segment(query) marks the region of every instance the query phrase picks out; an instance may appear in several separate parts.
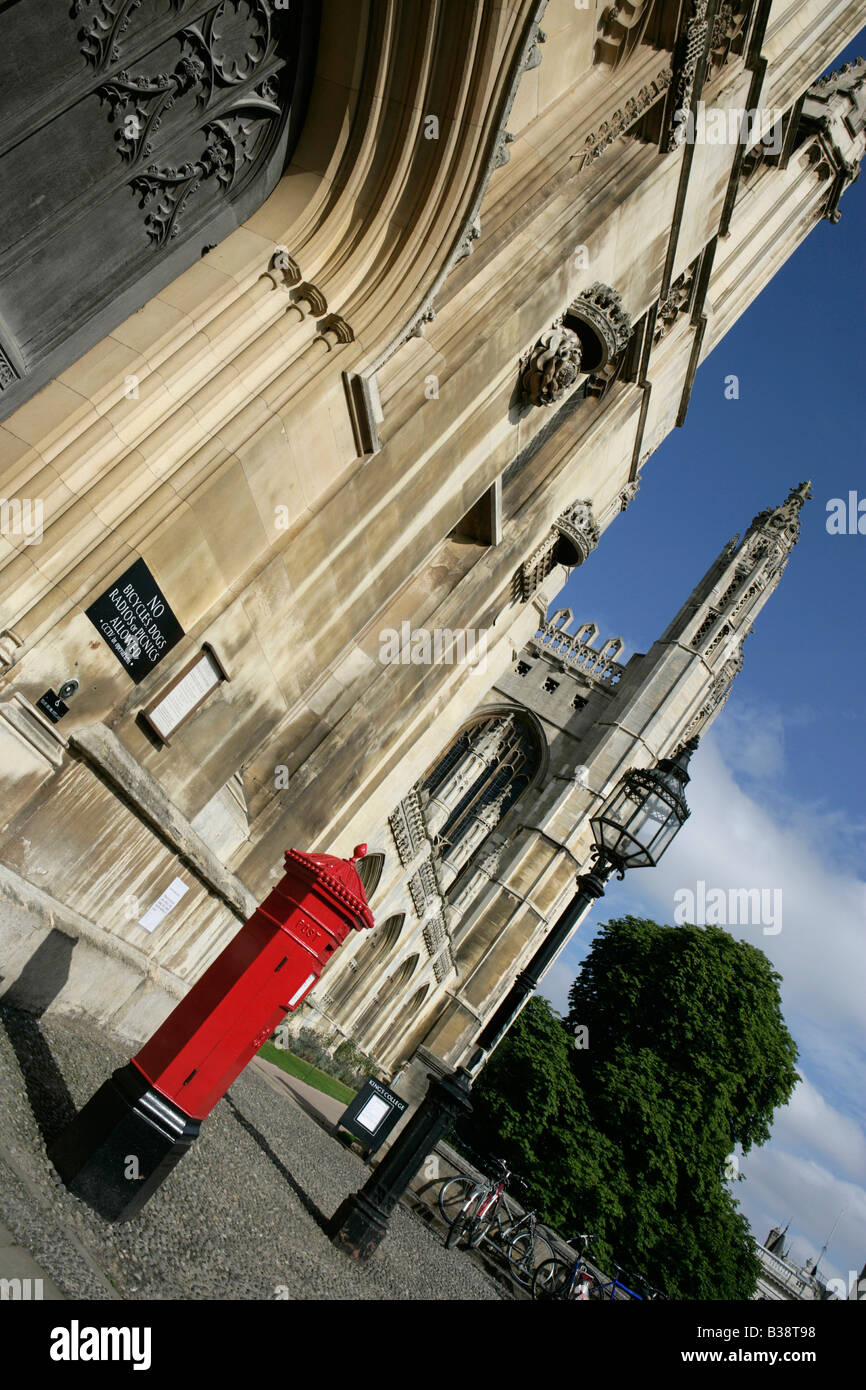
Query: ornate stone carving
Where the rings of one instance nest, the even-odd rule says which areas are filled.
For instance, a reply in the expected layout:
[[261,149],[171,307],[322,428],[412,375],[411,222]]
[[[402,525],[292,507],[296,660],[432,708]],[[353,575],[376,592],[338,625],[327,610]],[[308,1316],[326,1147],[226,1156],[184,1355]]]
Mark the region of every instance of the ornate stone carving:
[[142,77],[130,78],[124,70],[116,78],[99,89],[99,96],[110,103],[112,119],[120,117],[122,125],[114,134],[122,159],[131,162],[152,153],[154,139],[160,127],[163,115],[173,106],[177,97],[196,88],[203,89],[206,70],[204,61],[185,54],[179,60],[172,75],[160,74],[153,78]]
[[[691,0],[690,12],[683,30],[677,41],[675,63],[673,112],[677,113],[691,108],[697,69],[706,49],[709,29],[707,20],[708,0]],[[686,135],[686,122],[674,120],[672,129],[668,133],[665,145],[666,152],[672,152],[684,142]]]
[[419,918],[423,918],[430,903],[439,901],[438,887],[434,870],[431,861],[427,860],[419,866],[418,872],[410,878],[408,885],[415,912]]
[[679,277],[672,285],[667,296],[659,302],[654,333],[654,342],[659,342],[672,330],[681,314],[687,311],[691,302],[697,270],[698,261],[696,259]]
[[554,529],[573,544],[580,557],[575,563],[583,563],[591,552],[597,547],[600,536],[593,514],[592,501],[582,500],[574,503],[559,516],[554,524]]
[[433,970],[437,983],[441,984],[455,969],[454,963],[449,949],[446,947],[440,955],[433,961]]
[[529,47],[524,60],[523,66],[524,72],[533,69],[540,65],[543,58],[539,47],[547,42],[547,35],[540,27],[536,26],[534,36]]
[[434,957],[448,939],[444,914],[440,911],[431,918],[424,928],[423,933],[424,942],[430,957]]
[[615,68],[629,56],[642,40],[657,0],[616,0],[603,11],[600,19],[596,47],[595,60]]
[[724,66],[732,55],[740,54],[743,50],[748,22],[752,8],[751,0],[724,0],[717,11],[713,24],[709,47],[708,64],[708,77],[715,76]]
[[[543,623],[529,645],[537,654],[553,658],[565,668],[578,672],[593,688],[609,689],[620,682],[625,668],[615,659],[623,654],[623,639],[610,639],[600,650],[590,645],[597,632],[594,624],[583,624],[575,634],[565,630],[572,617],[570,610],[562,610],[549,622]],[[559,626],[557,619],[566,614],[566,622]]]
[[587,135],[582,151],[570,157],[579,161],[577,168],[578,173],[599,159],[616,139],[627,132],[659,98],[669,86],[672,78],[671,67],[666,67],[649,83],[643,86],[635,96],[628,99],[622,108],[618,109],[594,131]]
[[625,512],[640,489],[640,482],[639,478],[635,478],[626,484],[619,494],[620,504],[620,511]]
[[520,598],[524,602],[529,600],[556,566],[556,551],[559,540],[558,533],[551,529],[544,541],[533,552],[520,568],[519,577]]
[[558,322],[541,336],[522,365],[520,380],[523,393],[526,400],[537,406],[549,406],[559,401],[575,383],[580,372],[581,354],[581,344],[576,334]]
[[5,352],[0,347],[0,391],[4,390],[18,380],[19,376]]
[[131,181],[131,185],[141,196],[140,207],[150,207],[144,224],[152,244],[161,247],[181,233],[180,217],[189,201],[203,183],[213,180],[225,190],[230,190],[240,172],[255,158],[262,113],[278,118],[281,113],[278,103],[264,94],[266,83],[257,102],[245,101],[244,106],[252,108],[252,115],[232,114],[207,124],[202,131],[207,140],[199,159],[179,167],[151,165]]
[[591,362],[592,370],[596,371],[621,353],[627,344],[632,332],[631,320],[624,308],[619,294],[612,288],[600,282],[596,282],[569,304],[563,320],[567,324],[576,321],[591,328],[597,342],[600,360]]
[[591,501],[585,500],[576,502],[560,514],[544,541],[523,564],[520,571],[520,591],[522,600],[527,601],[535,593],[558,563],[568,563],[562,559],[562,540],[566,540],[576,553],[570,563],[575,566],[581,564],[596,547],[601,533],[595,522]]
[[417,792],[414,787],[403,800],[389,818],[389,822],[394,838],[401,864],[406,865],[414,859],[420,848],[428,843],[424,819]]
[[[78,34],[81,50],[86,59],[97,67],[102,68],[120,59],[120,39],[127,29],[133,14],[140,6],[142,0],[74,0],[72,14],[75,19],[85,16],[85,21]],[[174,10],[182,10],[187,0],[170,0]]]

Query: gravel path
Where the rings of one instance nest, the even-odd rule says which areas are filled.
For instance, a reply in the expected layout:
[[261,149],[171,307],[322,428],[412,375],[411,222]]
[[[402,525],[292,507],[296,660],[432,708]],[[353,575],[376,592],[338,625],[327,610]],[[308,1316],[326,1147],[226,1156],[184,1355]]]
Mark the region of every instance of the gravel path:
[[47,1159],[45,1146],[129,1053],[87,1020],[48,1016],[39,1018],[0,1006],[0,1218],[69,1297],[88,1299],[272,1299],[283,1297],[317,1300],[508,1299],[507,1289],[494,1283],[462,1251],[446,1251],[439,1238],[402,1207],[395,1212],[386,1241],[366,1267],[361,1269],[333,1247],[319,1224],[333,1214],[343,1197],[360,1186],[369,1172],[363,1162],[248,1068],[204,1123],[201,1136],[135,1221],[112,1227],[66,1191]]

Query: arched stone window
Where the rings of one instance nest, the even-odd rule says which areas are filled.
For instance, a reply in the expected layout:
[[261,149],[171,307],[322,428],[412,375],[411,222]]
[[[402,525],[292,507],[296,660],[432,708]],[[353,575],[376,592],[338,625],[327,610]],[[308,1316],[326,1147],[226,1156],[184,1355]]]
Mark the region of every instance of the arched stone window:
[[446,889],[475,855],[540,769],[544,751],[543,736],[523,710],[508,710],[476,719],[461,732],[420,786],[420,795],[425,822],[435,844],[439,884]]
[[383,1053],[383,1061],[390,1067],[399,1067],[406,1062],[430,1027],[430,1018],[419,1019],[419,1014],[430,992],[431,984],[424,984],[415,991],[394,1020],[389,1033],[389,1046],[387,1052]]
[[345,1008],[355,997],[358,992],[370,979],[373,971],[393,950],[399,938],[405,923],[405,914],[401,913],[390,917],[373,929],[356,954],[344,969],[336,984],[329,992],[332,1011]]
[[360,1015],[352,1030],[361,1047],[368,1046],[372,1043],[384,1020],[385,1014],[411,979],[419,963],[419,954],[414,954],[402,963],[388,978]]
[[379,853],[367,854],[355,864],[356,869],[369,902],[377,888],[382,876],[385,860],[384,854]]

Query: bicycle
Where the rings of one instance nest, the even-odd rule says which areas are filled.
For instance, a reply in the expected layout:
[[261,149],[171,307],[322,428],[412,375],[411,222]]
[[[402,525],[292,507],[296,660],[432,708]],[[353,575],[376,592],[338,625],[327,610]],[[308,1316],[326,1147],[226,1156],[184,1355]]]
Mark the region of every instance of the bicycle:
[[539,1226],[534,1210],[526,1213],[515,1223],[501,1234],[506,1242],[506,1253],[513,1277],[526,1288],[531,1287],[537,1268],[554,1254],[553,1247],[545,1235],[539,1233]]
[[[488,1218],[486,1225],[470,1234],[469,1244],[476,1247],[485,1239],[498,1245],[508,1260],[513,1277],[526,1287],[531,1286],[534,1270],[545,1255],[553,1256],[553,1246],[541,1232],[535,1211],[520,1213],[508,1202],[504,1192],[504,1181],[515,1178],[500,1160],[494,1160],[504,1171],[505,1175],[499,1201],[480,1211],[480,1199],[496,1190],[497,1183],[485,1183],[466,1176],[456,1176],[441,1186],[438,1200],[440,1211],[453,1230],[456,1219],[465,1213],[472,1213],[474,1202],[479,1201],[475,1214],[476,1218],[483,1215]],[[465,1227],[460,1227],[453,1235],[452,1244],[457,1244]]]
[[589,1298],[595,1301],[615,1301],[617,1289],[623,1291],[629,1299],[636,1301],[644,1301],[642,1296],[627,1286],[618,1276],[627,1272],[614,1261],[613,1266],[617,1273],[617,1277],[611,1280],[603,1281],[596,1279],[593,1287],[589,1293]]
[[599,1282],[596,1275],[586,1266],[585,1256],[589,1243],[598,1237],[592,1234],[581,1234],[574,1237],[578,1248],[574,1261],[568,1261],[558,1257],[542,1262],[536,1269],[532,1285],[533,1297],[538,1300],[555,1299],[566,1301],[586,1301],[593,1295],[592,1291]]
[[[456,1215],[451,1219],[450,1228],[446,1241],[446,1249],[456,1247],[465,1234],[470,1248],[476,1248],[484,1238],[503,1200],[505,1187],[511,1175],[510,1171],[504,1161],[496,1159],[492,1161],[500,1171],[497,1178],[479,1182],[470,1179],[454,1180],[440,1191],[440,1207],[445,1214],[447,1202],[453,1202],[456,1183],[462,1181],[464,1193],[468,1182],[472,1184]],[[455,1189],[446,1200],[445,1188]]]

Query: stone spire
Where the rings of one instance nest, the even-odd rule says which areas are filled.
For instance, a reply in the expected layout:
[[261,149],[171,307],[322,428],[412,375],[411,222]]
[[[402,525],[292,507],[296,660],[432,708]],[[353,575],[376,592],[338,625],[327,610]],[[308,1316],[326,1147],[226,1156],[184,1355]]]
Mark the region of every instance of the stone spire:
[[801,508],[810,495],[810,483],[804,482],[793,488],[782,503],[756,515],[742,538],[728,543],[700,581],[663,636],[662,642],[676,642],[702,655],[705,661],[719,676],[719,688],[727,689],[742,663],[742,642],[751,630],[754,619],[776,587],[799,537]]

